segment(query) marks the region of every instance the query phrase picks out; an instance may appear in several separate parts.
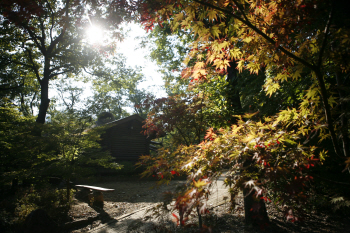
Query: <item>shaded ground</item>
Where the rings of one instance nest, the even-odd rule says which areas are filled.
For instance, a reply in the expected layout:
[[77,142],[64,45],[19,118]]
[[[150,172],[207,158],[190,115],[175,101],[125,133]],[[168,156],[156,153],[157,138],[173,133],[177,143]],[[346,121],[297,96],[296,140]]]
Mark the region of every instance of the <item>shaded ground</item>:
[[[128,221],[128,226],[126,232],[198,232],[196,227],[185,230],[180,230],[172,220],[170,213],[165,217],[161,219],[155,219],[149,218],[145,212],[140,211],[151,207],[162,201],[162,194],[164,191],[173,190],[180,184],[186,182],[182,180],[173,181],[170,185],[158,188],[150,189],[156,183],[150,180],[128,179],[127,181],[113,180],[90,183],[88,184],[108,188],[116,189],[114,193],[104,193],[105,204],[103,208],[95,206],[90,207],[87,202],[79,197],[79,192],[75,193],[77,198],[69,214],[73,221],[83,223],[72,228],[67,232],[86,232],[100,227],[99,231],[92,232],[125,232],[118,228],[115,219]],[[327,214],[315,213],[307,215],[305,219],[301,222],[293,223],[285,221],[283,214],[277,211],[273,204],[268,204],[267,206],[271,222],[267,232],[350,232],[350,217],[340,217],[331,213]],[[229,205],[222,200],[222,196],[217,195],[224,189],[212,190],[212,201],[210,213],[204,216],[203,223],[210,228],[211,232],[260,232],[244,225],[243,198],[242,195],[236,199],[236,208],[233,214],[228,213]],[[196,224],[197,216],[193,216],[192,222]],[[114,222],[115,226],[112,224],[105,224],[109,222]],[[89,223],[85,222],[90,219]],[[219,196],[216,199],[215,195]],[[135,213],[130,215],[129,213]]]
[[[340,217],[336,215],[316,214],[307,215],[303,221],[293,223],[285,220],[285,218],[282,213],[278,213],[272,204],[268,204],[267,207],[270,218],[270,224],[265,228],[259,229],[255,229],[244,224],[243,197],[241,196],[236,199],[237,205],[234,213],[229,213],[229,209],[227,204],[221,204],[211,209],[209,214],[205,215],[202,223],[208,227],[205,231],[199,231],[197,226],[184,229],[180,229],[168,220],[162,220],[162,225],[159,221],[152,220],[150,221],[145,217],[139,219],[130,224],[127,232],[143,233],[152,232],[188,232],[237,233],[259,233],[263,232],[284,233],[310,232],[317,233],[331,233],[350,232],[350,217]],[[193,216],[193,223],[197,224],[197,216]],[[191,226],[191,221],[187,224]],[[104,231],[97,231],[100,233]],[[112,231],[105,231],[109,233]]]
[[95,218],[99,215],[100,217],[98,220],[94,221],[90,224],[83,226],[77,226],[75,230],[70,231],[74,233],[81,232],[85,232],[98,226],[103,223],[110,221],[128,213],[130,213],[156,204],[162,201],[162,196],[165,191],[174,190],[177,185],[186,182],[182,180],[178,180],[168,185],[157,187],[154,185],[156,184],[154,180],[141,180],[137,178],[126,178],[125,181],[118,180],[114,181],[113,180],[87,183],[90,185],[113,189],[116,191],[112,192],[104,193],[104,205],[102,209],[101,206],[90,206],[79,188],[75,196],[74,204],[69,212],[69,216],[73,221],[77,222],[81,221],[84,225],[84,220]]

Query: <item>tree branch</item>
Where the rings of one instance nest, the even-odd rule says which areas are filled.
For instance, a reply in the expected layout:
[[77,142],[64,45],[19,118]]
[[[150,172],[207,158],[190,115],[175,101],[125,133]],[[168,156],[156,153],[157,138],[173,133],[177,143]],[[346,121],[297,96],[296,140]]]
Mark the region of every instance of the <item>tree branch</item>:
[[[209,3],[203,2],[199,0],[193,0],[198,3],[212,8],[220,11],[227,14],[236,19],[240,21],[253,30],[260,35],[268,42],[273,45],[275,45],[276,41],[271,38],[255,26],[248,20],[248,21],[237,16],[231,12],[229,11],[213,5]],[[305,60],[295,55],[280,45],[277,48],[290,57],[307,67],[314,71],[316,71],[316,67],[312,64],[309,63]]]
[[40,38],[41,43],[42,47],[42,49],[41,50],[43,55],[47,54],[46,53],[46,49],[45,42],[46,40],[45,27],[41,17],[39,17],[41,32],[42,36]]
[[325,34],[324,38],[320,51],[318,62],[317,66],[321,68],[322,62],[323,53],[324,53],[328,38],[329,31],[331,20],[332,22],[333,12],[333,6],[332,6],[329,16],[324,33]]
[[189,142],[187,141],[186,137],[182,131],[176,126],[174,127],[179,131],[182,136],[182,137],[184,140],[187,146],[190,146]]
[[4,91],[16,89],[24,86],[23,82],[22,84],[18,85],[19,86],[9,87],[4,87],[2,86],[7,86],[10,84],[6,84],[0,85],[0,91]]
[[55,14],[53,11],[51,6],[48,0],[45,1],[51,14],[51,22],[50,35],[50,39],[51,43],[53,41],[52,32],[54,24]]
[[41,52],[43,52],[42,47],[38,41],[39,38],[34,34],[36,33],[33,33],[33,31],[29,29],[28,25],[22,24],[23,28],[26,29],[30,36],[32,41],[34,41],[34,42]]
[[51,74],[50,73],[49,79],[51,79],[56,76],[67,73],[71,72],[73,69],[72,70],[68,70],[64,71]]
[[34,72],[39,83],[41,83],[40,75],[38,70],[36,66],[33,58],[32,55],[31,51],[27,48],[26,49],[26,50],[28,53],[30,61],[32,64],[32,66],[28,66],[33,69]]
[[[323,76],[320,69],[322,64],[322,58],[325,47],[326,46],[327,38],[325,37],[319,59],[321,59],[321,64],[319,60],[319,62],[316,66],[297,56],[280,45],[277,48],[288,56],[299,62],[305,66],[309,68],[315,73],[317,81],[320,87],[322,100],[324,107],[325,115],[332,141],[335,151],[335,153],[339,156],[341,155],[339,147],[336,138],[333,122],[331,115],[330,106],[328,102],[328,97],[327,92],[323,78]],[[213,5],[209,3],[203,2],[199,0],[193,0],[202,5],[207,6],[220,11],[227,14],[236,19],[240,21],[260,35],[268,42],[274,46],[277,42],[271,38],[252,24],[249,20],[245,20],[237,16],[229,11]],[[332,14],[330,14],[329,22],[327,24],[326,32],[327,32],[326,37],[327,36],[329,28],[329,24]],[[233,0],[235,3],[237,1]]]

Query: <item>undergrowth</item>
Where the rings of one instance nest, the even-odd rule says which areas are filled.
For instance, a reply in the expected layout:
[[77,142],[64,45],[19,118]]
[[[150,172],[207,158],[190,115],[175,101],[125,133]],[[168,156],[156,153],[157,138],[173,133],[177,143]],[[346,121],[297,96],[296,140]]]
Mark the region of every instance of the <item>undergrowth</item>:
[[[32,186],[18,189],[15,194],[8,192],[3,194],[3,198],[0,202],[0,227],[3,232],[21,232],[27,216],[33,211],[37,209],[44,209],[50,217],[57,223],[61,223],[67,221],[68,216],[67,214],[70,208],[71,201],[69,203],[66,196],[67,190],[65,189],[59,189],[53,188],[48,185],[42,185],[39,187]],[[74,190],[71,190],[71,200],[73,200]]]

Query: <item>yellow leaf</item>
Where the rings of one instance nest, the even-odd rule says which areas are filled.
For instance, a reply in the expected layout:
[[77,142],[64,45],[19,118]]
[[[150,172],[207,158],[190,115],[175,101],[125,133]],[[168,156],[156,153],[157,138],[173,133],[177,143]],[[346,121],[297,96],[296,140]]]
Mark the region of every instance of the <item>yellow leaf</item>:
[[252,73],[256,73],[257,75],[260,69],[260,64],[254,62],[250,62],[247,66],[247,67],[250,71]]
[[207,182],[203,180],[194,181],[196,180],[193,181],[195,187],[199,189],[202,187],[207,185]]
[[231,57],[235,58],[233,59],[238,59],[242,57],[242,53],[239,48],[233,48],[235,49],[231,49],[230,52]]
[[268,79],[265,85],[265,91],[267,96],[268,94],[271,98],[271,95],[277,91],[280,87],[281,86],[277,83],[272,81],[274,80],[272,79]]
[[254,38],[249,36],[243,39],[243,41],[247,43],[251,42],[253,39]]
[[292,78],[294,80],[299,79],[297,78],[301,77],[302,69],[302,67],[298,69],[293,73]]
[[213,25],[215,26],[211,27],[210,32],[214,38],[219,38],[220,31],[218,26],[217,25]]
[[181,21],[183,19],[184,15],[182,12],[178,14],[175,14],[174,20],[175,19],[177,21]]
[[245,61],[242,59],[238,62],[237,63],[237,67],[240,73],[241,71],[242,73],[242,70],[244,66]]
[[217,11],[213,9],[211,9],[210,11],[209,9],[207,16],[208,14],[209,21],[214,21],[214,19],[217,20]]
[[205,67],[205,63],[203,62],[196,62],[195,67],[194,65],[194,69],[203,69],[201,68]]

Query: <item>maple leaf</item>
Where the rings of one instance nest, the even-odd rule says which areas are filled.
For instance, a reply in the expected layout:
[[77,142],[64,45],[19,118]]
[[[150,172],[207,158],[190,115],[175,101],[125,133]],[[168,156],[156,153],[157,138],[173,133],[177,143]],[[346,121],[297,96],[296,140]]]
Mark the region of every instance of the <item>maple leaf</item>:
[[195,66],[194,67],[195,71],[197,69],[198,70],[203,69],[205,67],[205,63],[203,62],[196,62]]
[[200,179],[197,181],[193,180],[193,183],[194,185],[197,189],[201,189],[202,187],[207,185],[208,183],[205,181],[201,179]]
[[208,129],[206,135],[205,134],[205,139],[212,139],[212,138],[217,136],[215,133],[213,128],[209,128],[211,129]]
[[271,96],[274,93],[278,90],[280,89],[280,87],[279,83],[273,81],[275,80],[272,79],[267,79],[267,80],[264,86],[265,86],[265,90],[266,94]]
[[241,58],[242,54],[242,53],[239,48],[233,48],[235,49],[231,49],[230,52],[231,58],[232,56],[235,60]]
[[220,34],[220,31],[219,26],[215,25],[216,26],[211,27],[210,32],[214,38],[219,38]]
[[246,186],[251,187],[255,187],[255,181],[254,180],[250,180],[244,183],[245,187],[248,187]]
[[213,9],[209,10],[207,15],[209,19],[209,21],[214,21],[214,19],[217,20],[217,11]]

